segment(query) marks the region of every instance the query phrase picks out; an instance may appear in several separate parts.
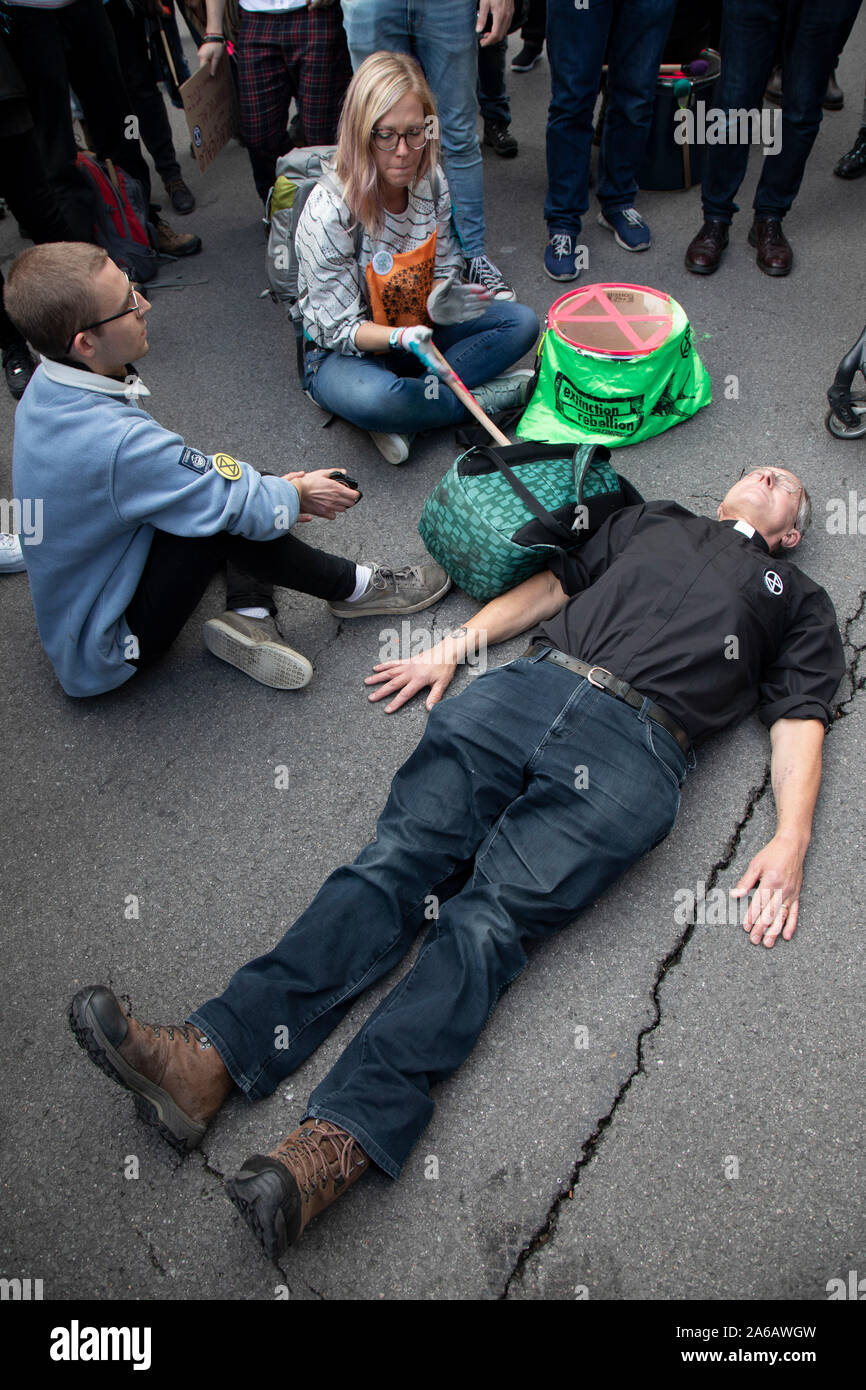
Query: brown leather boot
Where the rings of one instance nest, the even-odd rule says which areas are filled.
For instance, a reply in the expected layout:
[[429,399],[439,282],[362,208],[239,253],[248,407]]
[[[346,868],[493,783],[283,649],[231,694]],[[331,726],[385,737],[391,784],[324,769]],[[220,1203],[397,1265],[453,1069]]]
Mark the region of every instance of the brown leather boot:
[[310,1119],[290,1134],[269,1155],[252,1155],[227,1186],[228,1194],[241,1213],[269,1257],[276,1259],[295,1243],[311,1220],[329,1205],[368,1169],[370,1161],[354,1137],[329,1121]]
[[756,262],[763,272],[772,276],[785,276],[790,273],[793,263],[793,251],[783,232],[780,218],[756,218],[748,235],[749,244],[757,248]]
[[192,1025],[153,1026],[141,1023],[122,1010],[116,997],[105,987],[91,986],[77,993],[69,1008],[69,1023],[79,1044],[103,1072],[133,1093],[138,1117],[157,1128],[163,1138],[184,1154],[199,1144],[207,1128],[234,1085],[215,1047]]
[[707,219],[689,245],[685,255],[685,265],[692,273],[707,275],[715,272],[718,268],[729,239],[729,225],[719,220]]

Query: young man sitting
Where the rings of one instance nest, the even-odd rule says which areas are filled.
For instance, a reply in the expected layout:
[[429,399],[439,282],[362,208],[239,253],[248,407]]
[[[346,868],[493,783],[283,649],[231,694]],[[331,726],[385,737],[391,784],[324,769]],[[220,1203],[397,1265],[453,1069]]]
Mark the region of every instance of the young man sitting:
[[332,612],[341,617],[416,612],[434,602],[451,587],[447,574],[434,562],[398,568],[352,561],[305,545],[290,529],[314,515],[332,519],[359,500],[358,492],[324,470],[267,477],[225,453],[199,451],[153,421],[140,402],[150,394],[130,364],[147,353],[147,301],[101,248],[81,243],[48,243],[28,249],[15,260],[6,281],[6,306],[11,319],[43,356],[16,412],[12,483],[22,508],[40,509],[42,540],[24,548],[39,635],[66,692],[88,697],[116,688],[163,653],[180,632],[218,568],[227,567],[227,611],[204,624],[204,640],[210,651],[263,683],[278,688],[299,688],[312,678],[312,665],[284,641],[274,622],[273,585],[292,588],[326,599]]

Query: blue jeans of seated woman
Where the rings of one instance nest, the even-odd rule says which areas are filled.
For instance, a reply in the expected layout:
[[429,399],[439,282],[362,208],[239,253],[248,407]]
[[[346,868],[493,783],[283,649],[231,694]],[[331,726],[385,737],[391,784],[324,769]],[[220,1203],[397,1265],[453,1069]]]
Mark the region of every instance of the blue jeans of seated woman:
[[273,950],[237,971],[223,994],[202,1007],[189,1019],[211,1039],[237,1085],[251,1100],[267,1096],[314,1051],[345,1015],[355,998],[403,959],[422,925],[429,928],[414,966],[382,1001],[311,1096],[304,1114],[331,1121],[351,1133],[379,1166],[394,1179],[433,1113],[430,1085],[450,1075],[468,1056],[502,993],[527,963],[526,946],[559,931],[673,828],[687,763],[675,740],[640,710],[632,709],[568,671],[543,660],[522,658],[479,676],[462,694],[435,705],[419,745],[396,775],[373,841],[351,865],[337,869]]
[[[319,406],[368,431],[406,434],[461,423],[469,417],[464,407],[448,387],[433,376],[414,354],[398,350],[381,354],[365,353],[360,357],[316,348],[305,354],[305,386]],[[433,341],[467,387],[471,389],[506,371],[533,346],[540,330],[536,314],[526,306],[506,301],[495,301],[481,317],[466,323],[434,329]]]

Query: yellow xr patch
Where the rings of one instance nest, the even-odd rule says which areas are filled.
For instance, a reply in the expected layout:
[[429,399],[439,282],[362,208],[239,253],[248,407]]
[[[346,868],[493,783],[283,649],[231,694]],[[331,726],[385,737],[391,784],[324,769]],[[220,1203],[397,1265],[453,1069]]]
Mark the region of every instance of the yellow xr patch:
[[241,465],[232,457],[224,453],[216,453],[213,457],[213,466],[218,473],[230,482],[238,481],[242,475]]

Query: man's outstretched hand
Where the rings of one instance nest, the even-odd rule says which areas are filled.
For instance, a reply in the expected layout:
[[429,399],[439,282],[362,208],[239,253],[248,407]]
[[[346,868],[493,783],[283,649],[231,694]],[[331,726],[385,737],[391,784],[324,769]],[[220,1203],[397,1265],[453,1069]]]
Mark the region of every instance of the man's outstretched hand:
[[365,678],[365,685],[384,683],[381,689],[369,694],[369,701],[375,702],[392,695],[396,697],[385,707],[388,714],[395,712],[419,692],[429,686],[430,692],[425,703],[428,710],[441,700],[453,677],[456,667],[456,661],[447,660],[434,648],[426,654],[409,659],[396,659],[376,664],[374,668],[374,674]]
[[780,933],[785,941],[790,941],[796,929],[799,911],[799,897],[802,885],[805,850],[800,843],[777,834],[753,858],[731,894],[736,899],[757,888],[742,926],[749,932],[751,943],[772,947]]

